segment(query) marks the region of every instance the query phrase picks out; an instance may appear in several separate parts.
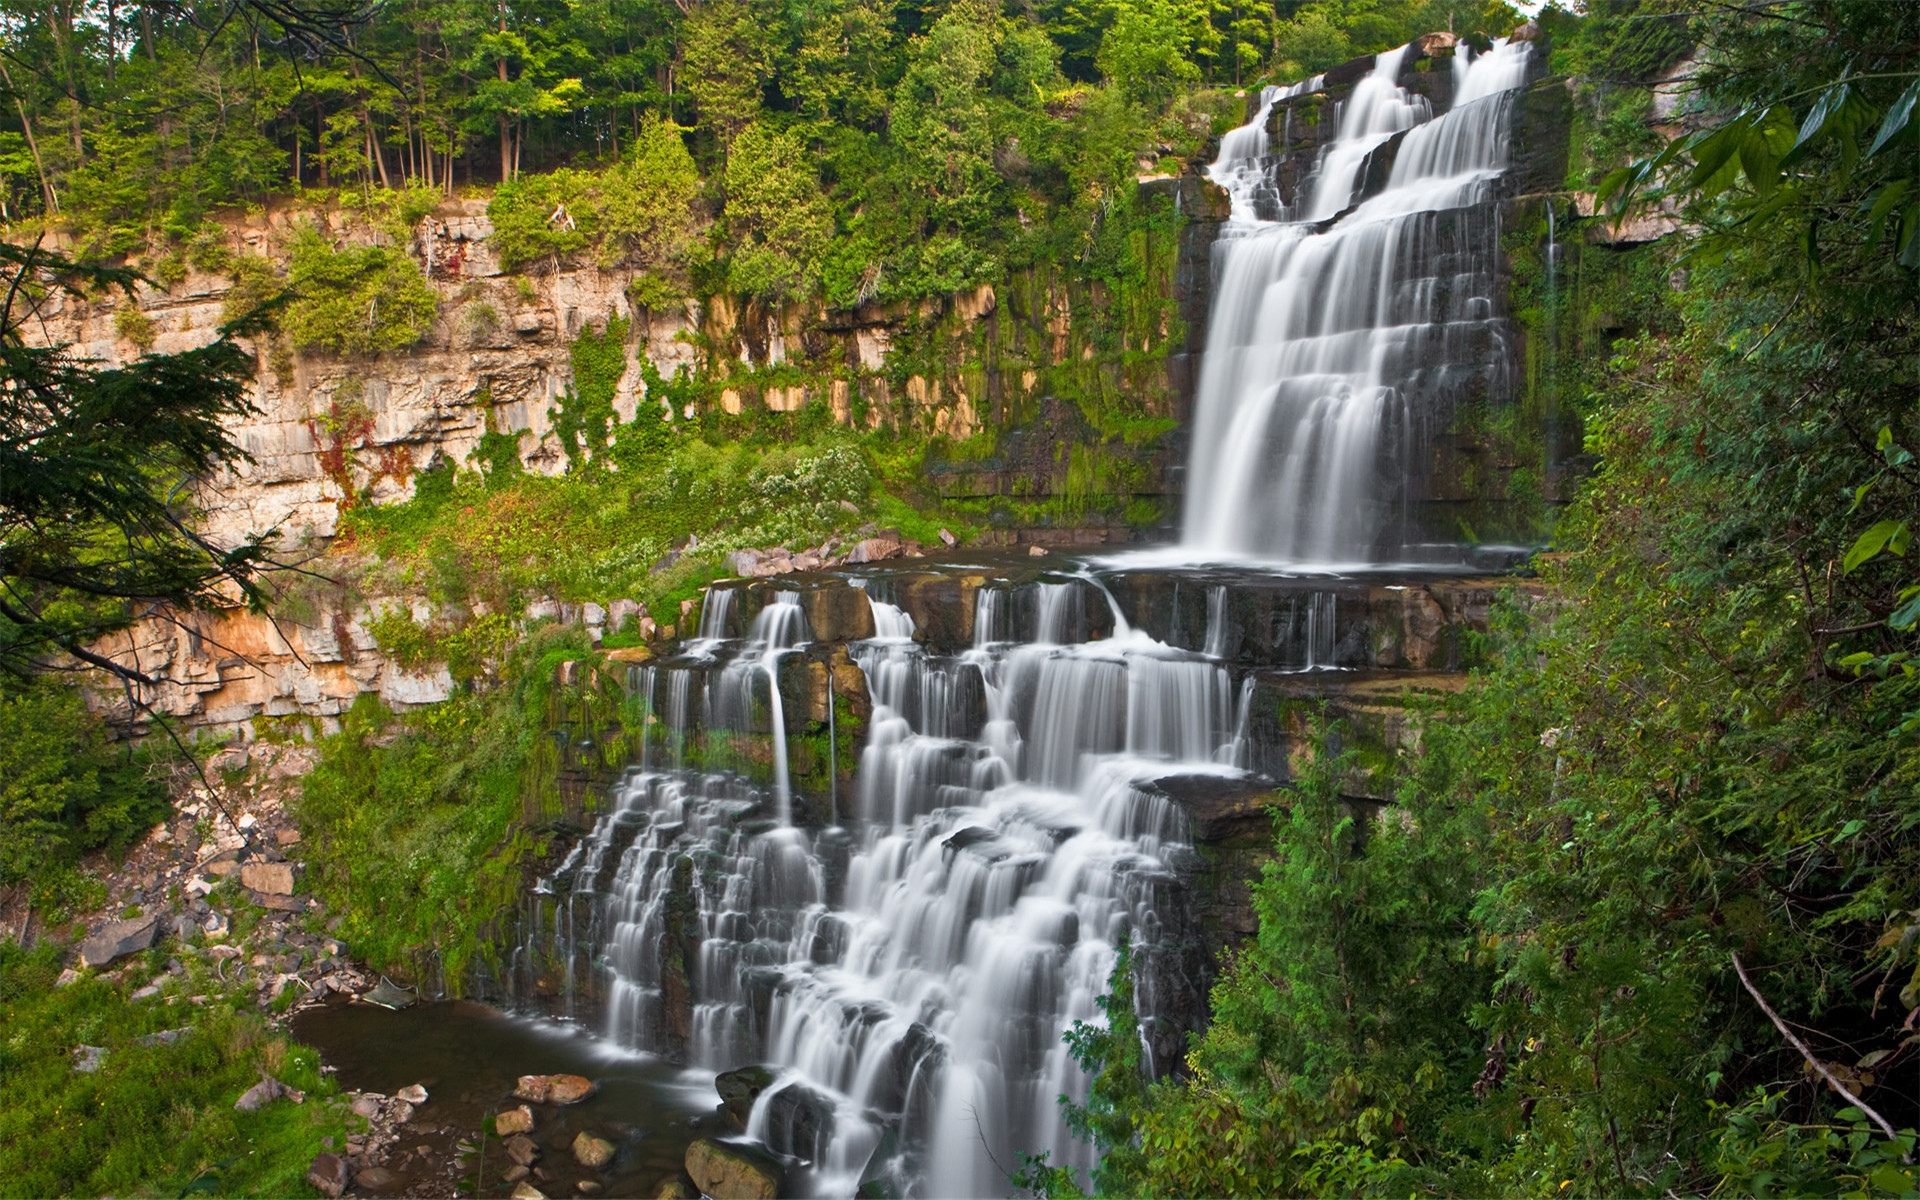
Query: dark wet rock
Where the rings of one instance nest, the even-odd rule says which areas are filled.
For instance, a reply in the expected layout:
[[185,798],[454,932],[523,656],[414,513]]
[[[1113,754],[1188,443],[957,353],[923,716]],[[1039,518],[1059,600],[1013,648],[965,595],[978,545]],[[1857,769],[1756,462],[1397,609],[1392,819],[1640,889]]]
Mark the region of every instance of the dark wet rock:
[[806,1084],[795,1082],[782,1087],[768,1095],[766,1101],[767,1145],[778,1153],[809,1162],[820,1160],[825,1154],[834,1133],[836,1105],[832,1098]]
[[722,1073],[716,1077],[715,1086],[723,1106],[743,1130],[756,1099],[776,1080],[774,1072],[765,1066],[753,1065]]
[[676,861],[665,906],[661,947],[662,1034],[668,1057],[682,1062],[692,1033],[694,998],[692,982],[698,961],[701,926],[694,886],[694,865],[691,858],[683,856]]
[[1268,837],[1272,828],[1271,806],[1283,798],[1276,790],[1275,782],[1266,778],[1207,774],[1168,775],[1154,781],[1151,787],[1175,802],[1186,815],[1191,825],[1194,839],[1202,843],[1219,842],[1242,836]]
[[338,1198],[350,1183],[349,1165],[342,1156],[331,1152],[322,1152],[315,1157],[305,1177],[308,1184],[330,1198]]
[[353,1184],[356,1188],[377,1193],[391,1191],[402,1183],[402,1177],[397,1173],[384,1167],[370,1166],[357,1171],[353,1177]]
[[87,966],[98,968],[125,956],[145,950],[153,944],[158,934],[158,919],[153,916],[109,922],[97,929],[80,946],[81,961]]
[[703,1138],[690,1145],[686,1153],[685,1169],[701,1193],[716,1200],[773,1200],[779,1193],[784,1174],[777,1160],[754,1148]]

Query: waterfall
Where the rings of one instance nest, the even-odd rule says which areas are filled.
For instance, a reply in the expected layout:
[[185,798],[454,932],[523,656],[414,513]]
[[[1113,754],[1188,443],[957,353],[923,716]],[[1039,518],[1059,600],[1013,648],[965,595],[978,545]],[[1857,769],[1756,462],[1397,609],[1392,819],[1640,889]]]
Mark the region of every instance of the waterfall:
[[1283,94],[1266,97],[1252,123],[1225,136],[1211,176],[1230,192],[1234,212],[1217,245],[1215,300],[1198,394],[1182,548],[1191,561],[1264,560],[1324,569],[1405,559],[1422,539],[1408,512],[1419,497],[1425,434],[1464,398],[1500,391],[1507,327],[1494,311],[1498,224],[1494,185],[1507,163],[1511,99],[1526,78],[1531,45],[1499,42],[1485,55],[1454,58],[1454,101],[1443,115],[1397,83],[1407,47],[1383,53],[1338,108],[1337,132],[1294,197],[1274,199],[1262,169],[1269,115]]
[[[705,1071],[766,1062],[779,1077],[753,1108],[747,1132],[802,1167],[798,1186],[819,1195],[846,1195],[868,1178],[916,1195],[1000,1195],[1024,1153],[1050,1152],[1054,1164],[1091,1168],[1094,1151],[1064,1128],[1055,1098],[1084,1095],[1088,1081],[1061,1039],[1076,1021],[1094,1022],[1124,935],[1150,964],[1192,938],[1166,900],[1176,864],[1192,856],[1186,818],[1161,785],[1173,777],[1240,775],[1247,699],[1219,658],[1176,648],[1126,626],[1099,580],[1068,578],[978,587],[972,645],[942,654],[915,640],[915,621],[867,583],[875,636],[848,646],[872,697],[866,747],[838,825],[813,830],[789,823],[782,793],[727,771],[681,769],[643,751],[577,858],[572,890],[591,899],[608,1037],[629,1048],[673,1055]],[[632,675],[669,743],[684,746],[697,729],[739,729],[747,679],[764,678],[781,655],[805,658],[806,618],[789,594],[776,594],[736,638],[717,637]],[[706,679],[700,713],[653,702],[679,675]],[[1143,976],[1142,1017],[1184,982]],[[739,612],[746,601],[709,598],[707,612]],[[1224,625],[1225,600],[1211,600],[1211,623]]]

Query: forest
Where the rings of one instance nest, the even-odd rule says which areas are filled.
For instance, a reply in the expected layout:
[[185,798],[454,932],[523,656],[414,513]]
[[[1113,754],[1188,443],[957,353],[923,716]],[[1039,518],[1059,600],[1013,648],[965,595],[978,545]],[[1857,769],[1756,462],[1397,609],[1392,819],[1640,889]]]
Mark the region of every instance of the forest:
[[[1382,748],[1335,695],[1280,707],[1301,746],[1262,810],[1247,934],[1210,966],[1204,1012],[1171,1069],[1155,1070],[1149,931],[1122,931],[1095,1009],[1063,1030],[1081,1085],[1051,1112],[1075,1148],[993,1160],[1006,1196],[1913,1196],[1920,1193],[1920,581],[1909,553],[1920,505],[1920,7],[1871,0],[1583,0],[1524,13],[1501,0],[0,0],[0,267],[12,285],[0,328],[0,1035],[0,1194],[340,1194],[301,1172],[354,1129],[344,1093],[282,1019],[296,997],[230,983],[191,928],[113,970],[69,971],[91,923],[156,911],[126,887],[157,826],[213,834],[213,800],[283,794],[304,888],[325,906],[292,924],[372,972],[456,997],[524,953],[507,930],[570,845],[590,845],[606,792],[664,736],[651,689],[745,555],[893,540],[1026,556],[1025,530],[1098,527],[1139,544],[1178,536],[1145,476],[1189,444],[1168,367],[1183,336],[1179,239],[1204,217],[1150,189],[1204,172],[1261,94],[1443,31],[1464,63],[1524,28],[1573,113],[1555,199],[1500,228],[1524,406],[1550,394],[1579,466],[1563,493],[1507,483],[1525,553],[1436,684],[1391,701],[1406,732]],[[625,307],[554,336],[570,372],[541,433],[497,425],[491,396],[473,454],[406,464],[403,496],[375,503],[374,407],[335,384],[303,417],[338,524],[330,535],[203,536],[200,485],[248,462],[260,385],[336,371],[378,380],[411,354],[456,353],[489,303],[417,257],[416,231],[462,202],[485,214],[501,294],[531,297],[568,271],[612,278]],[[163,670],[112,657],[144,621],[248,611],[313,629],[355,621],[395,672],[445,673],[445,697],[390,705],[371,688],[327,714],[254,712],[231,742],[147,702]],[[844,802],[882,725],[842,689],[845,648],[769,754],[675,742],[682,767]],[[883,366],[736,351],[687,318],[692,369],[649,360],[648,322],[720,310],[838,329],[858,312],[903,314]],[[868,400],[871,380],[970,380],[988,369],[1039,380],[960,435]],[[931,482],[935,465],[1001,466],[1033,426],[1057,439],[1051,488],[955,499]],[[216,278],[220,328],[194,350],[157,349],[150,300]],[[109,314],[126,361],[107,363],[46,341],[53,301]],[[989,289],[1052,355],[951,317],[955,297]],[[147,1041],[179,1020],[128,993],[148,981],[203,1005],[181,1041]],[[312,1103],[235,1113],[231,1094],[273,1071]],[[235,943],[271,926],[235,877],[201,896],[234,909]],[[296,784],[226,757],[241,744],[306,757]],[[249,252],[233,232],[264,213],[295,213],[269,254]],[[531,616],[632,596],[632,625]],[[782,661],[776,646],[752,719],[778,732]],[[884,1141],[909,1167],[840,1181],[883,1195],[926,1163]],[[808,399],[791,413],[753,399],[790,386]],[[114,1065],[90,1074],[71,1065],[95,1041]],[[370,231],[347,239],[324,216],[342,210]],[[828,409],[832,383],[852,384],[850,416]],[[1028,292],[1077,296],[1070,319]]]

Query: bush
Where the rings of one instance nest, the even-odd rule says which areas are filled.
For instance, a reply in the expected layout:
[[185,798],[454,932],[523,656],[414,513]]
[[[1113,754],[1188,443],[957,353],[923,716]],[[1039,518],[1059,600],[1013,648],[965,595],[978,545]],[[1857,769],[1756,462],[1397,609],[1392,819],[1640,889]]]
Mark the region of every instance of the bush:
[[156,334],[155,324],[143,311],[129,302],[116,310],[114,317],[114,328],[117,336],[131,343],[144,352],[152,347]]
[[147,754],[113,749],[100,721],[88,712],[77,690],[51,681],[38,681],[24,688],[0,694],[0,885],[39,880],[75,862],[82,854],[101,849],[117,852],[127,849],[169,812],[165,789]]
[[283,324],[296,348],[324,350],[338,354],[364,353],[394,350],[414,344],[425,335],[437,314],[438,296],[409,256],[398,248],[379,246],[331,248],[315,227],[307,224],[294,235],[289,247],[289,280],[294,293]]

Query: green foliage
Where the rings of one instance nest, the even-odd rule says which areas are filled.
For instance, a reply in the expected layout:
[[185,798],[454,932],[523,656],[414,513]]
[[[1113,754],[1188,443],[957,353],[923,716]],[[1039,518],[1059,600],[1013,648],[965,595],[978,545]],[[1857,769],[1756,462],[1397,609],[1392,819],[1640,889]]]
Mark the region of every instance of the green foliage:
[[[332,1079],[320,1073],[317,1053],[274,1034],[256,1014],[239,1012],[223,996],[195,1010],[191,1029],[178,1040],[143,1046],[136,1039],[179,1023],[178,1011],[154,1003],[130,1004],[110,983],[90,978],[56,989],[61,947],[45,941],[29,950],[0,939],[0,1085],[9,1101],[0,1111],[0,1165],[10,1194],[42,1196],[85,1194],[181,1194],[192,1185],[212,1183],[222,1195],[300,1195],[309,1163],[328,1137],[338,1146],[347,1122]],[[265,1072],[308,1094],[306,1104],[273,1104],[254,1112],[236,1112],[233,1102]],[[83,1043],[107,1049],[100,1071],[75,1072],[73,1049]]]
[[604,331],[596,335],[591,328],[584,330],[569,349],[574,381],[550,416],[572,471],[596,467],[608,452],[610,435],[617,420],[613,403],[619,384],[627,371],[626,338],[630,322],[609,314]]
[[332,247],[315,227],[307,224],[296,231],[288,246],[288,275],[293,297],[285,315],[284,328],[296,347],[345,354],[377,353],[411,346],[425,335],[437,314],[438,295],[408,255],[392,246]]
[[735,294],[767,300],[793,299],[811,292],[818,277],[818,260],[832,231],[832,216],[813,173],[803,138],[765,123],[753,123],[736,133],[726,165],[726,220],[737,246],[728,270],[728,286]]
[[128,303],[115,311],[113,324],[116,335],[132,344],[142,351],[150,350],[155,339],[156,329],[153,320],[134,304]]
[[1171,99],[1175,92],[1198,81],[1201,72],[1190,58],[1197,31],[1172,0],[1125,0],[1116,6],[1118,14],[1103,38],[1097,61],[1103,73],[1117,85],[1122,94],[1135,103],[1162,103]]
[[125,851],[169,812],[165,783],[151,768],[151,755],[113,747],[101,722],[89,713],[76,689],[45,679],[0,693],[0,887],[26,881],[33,890],[56,882],[52,876],[92,850]]
[[488,215],[494,229],[488,240],[503,269],[512,270],[546,259],[567,259],[591,245],[597,221],[592,177],[578,171],[562,169],[547,175],[531,176],[499,186],[488,205]]

